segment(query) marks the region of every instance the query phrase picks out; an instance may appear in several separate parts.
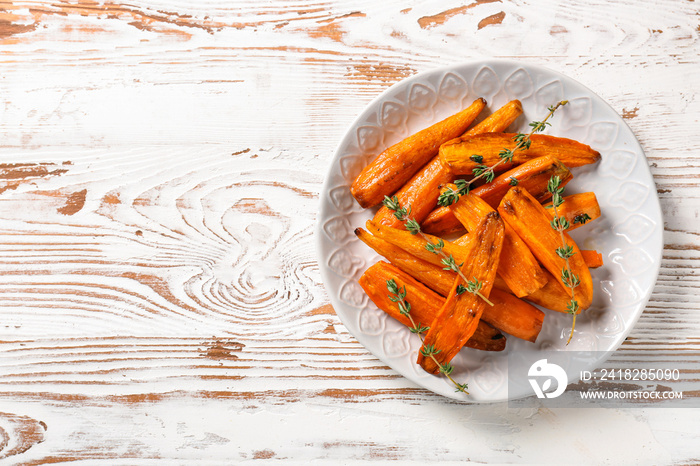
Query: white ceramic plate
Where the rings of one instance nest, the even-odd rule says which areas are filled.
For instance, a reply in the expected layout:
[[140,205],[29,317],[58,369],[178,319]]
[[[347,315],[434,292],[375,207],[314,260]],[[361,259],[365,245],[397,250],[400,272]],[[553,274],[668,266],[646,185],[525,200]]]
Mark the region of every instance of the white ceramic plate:
[[[598,351],[610,354],[623,342],[642,312],[650,296],[658,274],[663,244],[662,237],[663,224],[656,189],[643,152],[634,135],[618,114],[598,96],[574,80],[546,68],[505,60],[487,60],[456,65],[419,74],[395,84],[368,105],[346,132],[336,151],[321,194],[317,234],[319,261],[323,279],[335,310],[348,330],[379,359],[418,385],[447,397],[474,402],[494,402],[523,397],[523,393],[509,393],[507,381],[507,353],[521,349]],[[470,395],[457,393],[446,378],[427,374],[415,363],[420,345],[419,338],[374,306],[356,282],[364,270],[380,258],[356,238],[353,231],[374,215],[375,210],[362,210],[349,192],[351,182],[365,165],[382,150],[411,134],[463,109],[479,96],[487,99],[489,113],[512,99],[520,99],[525,115],[516,121],[514,130],[525,130],[529,121],[540,120],[546,115],[548,106],[566,98],[570,102],[553,116],[547,133],[582,141],[602,153],[601,163],[574,169],[574,180],[567,185],[565,194],[586,191],[595,191],[602,210],[601,218],[573,232],[572,236],[582,248],[599,250],[603,254],[605,266],[593,271],[594,299],[592,306],[579,316],[573,341],[566,347],[571,316],[547,310],[543,330],[534,344],[509,337],[506,351],[495,353],[464,348],[453,361],[456,380],[469,382]],[[594,366],[604,363],[604,356]]]

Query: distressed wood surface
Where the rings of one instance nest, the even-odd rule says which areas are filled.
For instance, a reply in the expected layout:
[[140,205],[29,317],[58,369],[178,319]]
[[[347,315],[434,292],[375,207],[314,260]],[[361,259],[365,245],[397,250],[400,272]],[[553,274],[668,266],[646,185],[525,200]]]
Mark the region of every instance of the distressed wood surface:
[[665,216],[665,245],[661,273],[649,304],[621,351],[700,352],[700,158],[692,143],[699,121],[700,11],[694,0],[588,2],[477,0],[464,2],[216,1],[146,1],[130,2],[0,2],[0,418],[0,458],[9,464],[239,464],[252,461],[304,464],[425,463],[690,464],[700,462],[700,426],[695,409],[578,410],[510,409],[503,405],[472,406],[455,403],[414,386],[369,354],[345,329],[332,310],[320,279],[313,234],[321,185],[335,147],[346,127],[378,93],[404,77],[438,66],[481,57],[507,57],[550,67],[578,80],[608,101],[630,126],[646,151]]

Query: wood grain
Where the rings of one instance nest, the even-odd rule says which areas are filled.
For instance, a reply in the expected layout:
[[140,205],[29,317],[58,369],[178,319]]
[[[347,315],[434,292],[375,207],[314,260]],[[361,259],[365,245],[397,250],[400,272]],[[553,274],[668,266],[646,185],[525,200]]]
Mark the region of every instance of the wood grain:
[[16,464],[228,464],[248,461],[363,464],[367,462],[561,462],[562,458],[585,464],[692,464],[700,461],[696,445],[700,434],[693,410],[512,410],[503,405],[468,407],[418,389],[374,358],[346,331],[330,307],[319,274],[313,235],[323,177],[341,134],[370,100],[400,79],[431,68],[482,57],[509,57],[559,70],[591,88],[624,117],[646,151],[665,217],[665,246],[660,275],[648,306],[621,350],[692,354],[700,351],[700,242],[700,158],[688,142],[700,120],[699,84],[692,78],[699,66],[697,2],[688,1],[554,2],[478,0],[466,2],[209,1],[205,2],[146,0],[133,3],[82,1],[0,1],[0,303],[0,457]]

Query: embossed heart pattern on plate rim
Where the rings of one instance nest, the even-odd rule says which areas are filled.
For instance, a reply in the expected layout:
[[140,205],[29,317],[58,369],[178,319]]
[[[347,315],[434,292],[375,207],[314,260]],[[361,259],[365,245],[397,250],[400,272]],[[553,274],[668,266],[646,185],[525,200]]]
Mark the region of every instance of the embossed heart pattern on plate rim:
[[[450,398],[471,402],[497,402],[529,396],[526,392],[508,392],[507,364],[509,352],[523,349],[575,351],[597,351],[604,355],[592,363],[591,369],[600,365],[620,346],[635,324],[649,299],[658,275],[663,247],[663,223],[656,189],[644,153],[631,130],[614,109],[594,93],[573,79],[546,68],[510,60],[493,59],[464,63],[423,72],[394,84],[371,102],[349,127],[336,149],[320,195],[320,212],[316,229],[317,250],[322,278],[334,309],[350,333],[380,360],[419,386]],[[351,196],[349,187],[356,175],[378,153],[407,136],[464,108],[479,96],[487,99],[489,113],[516,97],[523,103],[524,114],[513,126],[513,130],[526,130],[527,122],[545,115],[550,105],[566,98],[570,102],[553,116],[548,133],[581,141],[601,152],[601,160],[598,164],[573,169],[574,180],[566,186],[566,194],[587,191],[595,192],[601,208],[601,218],[571,233],[574,240],[585,249],[595,249],[603,254],[605,265],[592,271],[595,297],[592,306],[579,316],[575,335],[570,345],[565,345],[570,325],[570,316],[547,310],[543,328],[535,344],[509,337],[505,350],[497,354],[464,348],[453,361],[455,379],[469,382],[469,395],[457,393],[445,378],[425,373],[415,362],[420,346],[418,337],[374,306],[357,283],[360,274],[380,257],[354,237],[353,230],[373,216],[375,209],[361,209]]]

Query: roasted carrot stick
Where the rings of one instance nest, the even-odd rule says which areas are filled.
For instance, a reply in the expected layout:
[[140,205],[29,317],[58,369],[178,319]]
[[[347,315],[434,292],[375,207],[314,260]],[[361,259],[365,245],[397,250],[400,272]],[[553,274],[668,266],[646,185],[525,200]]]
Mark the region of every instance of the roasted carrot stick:
[[521,115],[523,111],[521,102],[516,99],[505,104],[472,128],[467,131],[463,136],[469,137],[484,133],[500,132],[504,131]]
[[[565,202],[558,207],[558,214],[566,218],[570,225],[567,231],[570,231],[583,225],[590,220],[594,220],[601,216],[601,211],[595,193],[591,192],[585,192],[562,197]],[[544,206],[550,214],[553,215],[550,202]]]
[[[568,231],[578,228],[591,220],[597,219],[601,214],[600,208],[593,192],[584,192],[563,197],[565,202],[559,207],[560,216],[564,216],[570,224]],[[465,228],[454,215],[448,207],[439,207],[431,212],[421,225],[422,231],[435,236],[443,236],[463,232]],[[531,186],[536,190],[538,186],[528,183],[526,179],[517,184],[532,193]],[[473,194],[479,195],[483,186],[472,191]],[[572,178],[569,176],[562,179],[562,186]],[[498,177],[492,184],[497,182],[499,178],[506,176],[512,172],[507,172]],[[551,202],[544,205],[551,214]],[[532,194],[540,201],[542,201],[543,195]],[[544,181],[543,190],[546,191],[546,181]],[[515,169],[516,170],[527,165],[523,164]],[[486,198],[487,202],[494,198]],[[554,176],[555,172],[551,172]],[[538,194],[542,193],[534,191]]]
[[[435,207],[439,193],[439,186],[453,180],[453,175],[443,167],[438,157],[436,155],[427,165],[420,170],[399,190],[395,194],[400,204],[406,207],[411,206],[412,218],[420,223]],[[487,132],[502,132],[522,114],[522,106],[519,100],[513,100],[497,110],[464,134],[470,136]],[[382,206],[377,212],[373,220],[378,223],[399,228],[403,228],[402,222],[398,220],[388,208]]]
[[433,235],[442,237],[465,232],[465,228],[454,215],[448,207],[442,206],[436,208],[432,211],[429,214],[421,224],[422,231]]
[[[442,256],[430,251],[426,246],[430,244],[437,245],[441,239],[430,235],[426,235],[412,234],[408,231],[383,225],[379,225],[370,220],[366,222],[367,230],[375,236],[403,249],[418,258],[426,261],[438,266],[443,267]],[[462,245],[456,245],[449,241],[442,240],[443,245],[442,250],[446,256],[453,256],[457,263],[463,263],[469,250]]]
[[[567,307],[571,299],[570,291],[562,286],[549,272],[545,270],[548,281],[542,288],[523,298],[528,301],[554,311],[568,313]],[[503,290],[500,286],[498,290]]]
[[486,306],[481,317],[481,320],[489,323],[500,330],[518,338],[532,342],[535,342],[542,327],[544,316],[544,312],[510,294],[495,288],[491,290],[489,298],[494,304],[494,306]]
[[[547,279],[547,284],[530,295],[522,298],[539,305],[545,308],[560,312],[568,313],[567,307],[571,299],[570,292],[561,285],[546,269],[544,272]],[[580,250],[581,256],[589,269],[603,266],[602,254],[593,250]],[[497,277],[494,287],[500,291],[511,292],[505,282]],[[504,331],[508,331],[500,327],[497,327]]]
[[[509,133],[485,133],[448,144],[443,144],[440,148],[439,156],[443,165],[456,175],[471,175],[472,170],[479,164],[469,157],[476,154],[482,156],[484,165],[491,166],[500,160],[499,153],[505,148],[513,148],[515,144],[514,140],[515,134]],[[516,151],[512,163],[504,163],[497,168],[498,171],[504,171],[534,158],[546,155],[553,155],[568,167],[575,167],[596,162],[600,158],[600,154],[589,146],[570,139],[539,134],[535,134],[531,136],[531,145],[529,149]]]
[[561,181],[561,186],[565,186],[573,177],[568,167],[555,157],[550,155],[544,155],[527,161],[495,178],[493,182],[475,188],[472,192],[484,200],[487,204],[496,209],[503,197],[514,184],[525,188],[541,203],[551,198],[551,194],[547,189],[547,183],[552,176],[558,176]]
[[[431,324],[417,361],[427,371],[433,373],[439,371],[440,367],[426,352],[431,353],[440,365],[448,364],[475,331],[486,304],[483,298],[461,288],[469,285],[460,278],[456,278],[444,304]],[[480,284],[480,293],[488,298],[496,275],[497,264],[500,258],[503,241],[503,223],[497,212],[492,212],[485,217],[474,232],[474,239],[470,244],[468,257],[460,269],[463,275],[473,282]]]
[[360,228],[356,228],[355,233],[358,238],[395,266],[412,276],[431,289],[444,296],[448,294],[457,275],[446,271],[440,266],[435,265],[418,258],[400,248],[377,237]]
[[[524,189],[519,187],[512,187],[501,201],[498,210],[504,219],[526,243],[533,254],[539,261],[556,279],[562,287],[566,287],[562,277],[562,271],[566,266],[565,260],[556,253],[557,249],[563,246],[560,234],[550,224],[552,217],[542,205]],[[591,304],[593,291],[592,278],[578,247],[568,233],[563,233],[567,245],[573,248],[574,255],[569,258],[569,263],[572,273],[579,278],[580,284],[575,289],[575,296],[581,309],[585,309]]]
[[[360,239],[394,265],[430,288],[442,296],[447,296],[456,277],[456,273],[445,270],[440,266],[432,264],[420,259],[401,248],[370,234],[364,230],[358,228],[355,232]],[[561,301],[562,296],[568,302],[570,296],[564,293],[563,289],[552,298],[544,298],[534,301],[529,298],[547,295],[552,295],[550,282],[554,279],[547,271],[543,270],[548,283],[544,285],[551,290],[543,293],[534,292],[524,298],[549,308],[548,303]],[[602,256],[594,251],[581,250],[582,256],[589,267],[593,268],[602,266]],[[508,293],[512,293],[512,291],[501,277],[497,275],[494,285],[495,288]],[[565,302],[563,307],[551,309],[565,311]],[[557,285],[555,289],[560,290],[561,286]],[[457,239],[454,244],[461,243]],[[463,247],[468,243],[462,243]]]
[[[528,295],[545,285],[547,280],[539,264],[525,243],[509,225],[505,224],[503,248],[498,267],[497,273],[506,283],[509,288],[516,296],[521,297]],[[481,219],[494,210],[486,201],[473,193],[469,193],[460,197],[458,201],[449,207],[454,215],[468,231],[474,231]],[[457,189],[454,185],[448,185],[445,189]]]
[[503,252],[498,268],[498,273],[504,280],[515,296],[522,297],[530,294],[545,285],[547,280],[543,273],[543,270],[524,241],[519,236],[507,223],[505,226],[505,235],[503,247]]
[[[390,301],[385,282],[394,277],[400,289],[405,284],[409,290],[407,300],[411,303],[412,315],[416,323],[427,325],[431,323],[435,313],[441,308],[445,300],[444,296],[448,294],[457,275],[453,272],[440,269],[434,271],[435,276],[439,276],[438,281],[449,283],[444,293],[433,291],[410,273],[415,273],[415,268],[410,268],[406,271],[386,262],[381,261],[370,267],[360,279],[360,284],[372,300],[378,307],[409,327],[410,323],[406,316],[401,316],[395,303]],[[535,328],[541,327],[539,314],[540,310],[533,310],[531,306],[511,295],[511,299],[502,296],[505,292],[492,289],[489,299],[494,298],[493,302],[494,306],[486,306],[482,318],[490,324],[518,338],[529,340],[536,336]],[[430,319],[425,318],[423,303],[427,301],[434,307]],[[482,329],[482,336],[472,336],[479,341],[484,341],[483,335],[492,337],[493,333]],[[493,343],[493,347],[489,346],[489,350],[496,351],[499,344]],[[430,293],[421,293],[421,286],[426,288]],[[416,312],[412,311],[417,305],[422,307]],[[513,313],[519,313],[517,317],[509,316]],[[428,297],[438,297],[439,302]],[[418,298],[412,298],[414,292]],[[396,260],[395,255],[389,258]],[[477,349],[486,349],[479,346]]]
[[602,254],[597,251],[593,250],[579,250],[582,256],[584,261],[589,268],[596,268],[601,267],[604,265],[603,261]]
[[[549,155],[530,160],[496,177],[492,182],[473,189],[471,192],[485,200],[489,205],[495,209],[504,195],[514,183],[528,190],[538,201],[543,202],[551,198],[551,194],[547,190],[547,182],[553,176],[560,176],[561,186],[565,186],[572,178],[571,171],[560,161],[553,156]],[[433,235],[442,236],[462,231],[462,225],[454,216],[447,207],[439,207],[431,212],[422,223],[422,230]]]
[[[446,299],[431,290],[408,274],[388,263],[381,261],[369,267],[359,279],[359,283],[376,306],[406,326],[413,327],[413,323],[419,326],[428,326]],[[500,332],[485,322],[480,322],[476,332],[465,344],[466,347],[489,351],[502,351],[505,347],[506,339]],[[394,279],[399,289],[406,290],[406,300],[410,305],[410,315],[414,322],[400,312],[396,302],[391,301],[387,288],[387,281]]]
[[500,331],[484,321],[479,321],[479,322],[474,333],[467,341],[464,346],[484,351],[501,351],[505,349],[507,340],[505,335]]
[[478,98],[466,109],[408,137],[385,150],[366,166],[352,184],[351,193],[362,207],[367,208],[381,203],[385,196],[390,196],[405,184],[413,175],[436,155],[441,144],[463,133],[483,109],[486,104],[484,99]]
[[[417,173],[395,194],[401,206],[411,207],[411,217],[420,223],[436,206],[439,193],[439,186],[452,181],[453,175],[444,168],[438,158],[434,157],[431,161]],[[374,217],[374,222],[396,227],[403,227],[403,223],[394,216],[392,211],[383,205],[377,212]]]

